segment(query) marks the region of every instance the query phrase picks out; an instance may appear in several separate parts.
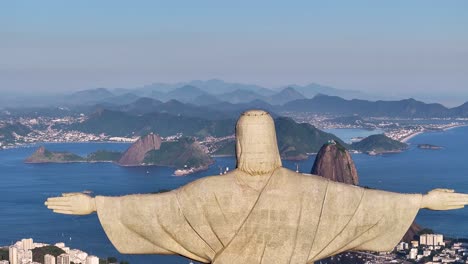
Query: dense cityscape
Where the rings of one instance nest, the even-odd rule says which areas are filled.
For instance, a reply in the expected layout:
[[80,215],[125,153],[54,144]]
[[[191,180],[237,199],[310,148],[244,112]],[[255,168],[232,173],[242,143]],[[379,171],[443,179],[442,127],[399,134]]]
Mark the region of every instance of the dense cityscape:
[[[24,238],[12,245],[0,249],[8,249],[8,260],[0,260],[0,264],[68,264],[72,263],[93,264],[99,264],[100,262],[98,256],[90,255],[78,249],[72,249],[66,246],[64,242],[59,242],[52,245],[34,242],[32,238]],[[36,256],[33,257],[33,251],[38,252]],[[41,249],[44,249],[44,254],[40,254]]]
[[[139,136],[125,137],[111,136],[103,133],[97,134],[67,129],[65,126],[82,122],[88,118],[83,114],[76,116],[65,116],[61,118],[39,117],[32,118],[24,117],[18,117],[0,118],[0,129],[5,127],[19,125],[24,127],[29,131],[22,135],[12,131],[12,138],[7,138],[0,133],[0,149],[5,149],[17,146],[39,143],[92,142],[135,142]],[[423,132],[438,131],[466,125],[468,124],[468,118],[461,118],[405,119],[379,118],[369,118],[365,120],[360,118],[345,118],[338,116],[332,116],[319,115],[308,113],[284,112],[283,115],[290,117],[299,123],[308,123],[320,129],[348,129],[352,128],[357,129],[378,130],[382,131],[388,137],[392,139],[404,142],[413,136]],[[211,151],[209,147],[217,142],[229,139],[233,139],[234,135],[224,137],[219,137],[209,136],[200,139],[201,143],[207,146],[207,151]],[[162,139],[168,141],[174,140],[182,136],[181,132],[164,138]],[[358,141],[363,138],[356,138],[352,141]]]
[[[468,242],[444,238],[443,234],[434,234],[421,234],[418,240],[413,240],[408,243],[403,241],[398,244],[392,252],[367,252],[353,251],[335,256],[330,258],[330,261],[339,261],[341,260],[354,263],[449,263],[468,263]],[[29,238],[18,241],[12,245],[0,247],[6,254],[0,255],[8,259],[0,260],[0,264],[68,264],[72,263],[91,264],[95,264],[106,263],[104,264],[118,263],[117,260],[112,261],[101,259],[99,257],[91,255],[78,249],[71,249],[62,242],[55,243],[54,245],[43,243],[34,242],[32,238]],[[40,256],[44,259],[33,261],[33,250],[37,250],[41,248],[47,248],[47,251]],[[55,256],[49,252],[55,252]]]

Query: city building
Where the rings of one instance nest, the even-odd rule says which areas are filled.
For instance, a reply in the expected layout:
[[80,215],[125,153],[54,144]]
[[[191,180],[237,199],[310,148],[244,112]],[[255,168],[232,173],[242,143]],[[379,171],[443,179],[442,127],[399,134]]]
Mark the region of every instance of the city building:
[[10,246],[9,249],[9,260],[10,264],[16,264],[20,263],[18,261],[18,251],[17,247],[13,246]]
[[409,259],[416,259],[418,254],[418,249],[416,248],[412,248],[409,253]]
[[[0,264],[9,264],[9,261],[5,260],[0,260]],[[1,147],[1,143],[0,145]]]
[[57,255],[57,259],[56,264],[70,264],[70,256],[67,254],[62,254],[58,256]]
[[55,257],[52,255],[46,254],[44,257],[44,264],[56,264]]
[[28,239],[23,239],[21,240],[22,246],[23,249],[26,250],[32,250],[34,248],[33,244],[34,246],[33,239],[31,238],[26,238]]
[[408,249],[409,248],[409,244],[405,242],[401,241],[403,242],[400,242],[397,246],[397,250],[399,251],[403,251]]
[[442,246],[444,245],[443,236],[442,234],[424,234],[420,236],[420,245],[437,246]]
[[89,255],[86,259],[86,264],[99,264],[99,258],[97,256]]

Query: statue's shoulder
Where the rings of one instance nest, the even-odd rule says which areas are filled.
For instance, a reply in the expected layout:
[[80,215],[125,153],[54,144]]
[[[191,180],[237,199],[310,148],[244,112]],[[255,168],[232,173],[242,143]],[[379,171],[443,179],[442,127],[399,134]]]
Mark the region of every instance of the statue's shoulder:
[[306,182],[315,183],[321,183],[326,184],[329,180],[323,177],[311,174],[297,172],[283,167],[282,166],[279,170],[279,174],[283,177],[289,180],[297,182],[301,182],[308,183]]
[[364,191],[364,188],[357,186],[339,182],[333,181],[324,177],[312,174],[304,173],[300,173],[287,169],[283,168],[286,174],[290,179],[294,178],[295,184],[309,189],[311,185],[315,189],[327,188],[331,189],[344,190],[356,192],[360,192]]
[[223,187],[229,186],[229,184],[235,183],[235,176],[236,174],[235,169],[234,171],[221,175],[207,176],[199,179],[187,184],[180,189],[189,190],[197,190],[206,191],[211,189],[215,189]]
[[329,180],[319,176],[310,174],[300,173],[283,167],[278,170],[278,177],[275,177],[278,184],[285,186],[292,186],[292,188],[307,189],[316,188],[320,188],[324,187],[328,184]]

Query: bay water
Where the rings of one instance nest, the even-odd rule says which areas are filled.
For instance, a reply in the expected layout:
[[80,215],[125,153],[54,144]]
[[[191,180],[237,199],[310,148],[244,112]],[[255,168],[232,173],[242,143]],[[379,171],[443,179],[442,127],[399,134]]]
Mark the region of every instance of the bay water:
[[[65,242],[67,246],[79,249],[102,258],[113,256],[131,263],[160,263],[177,264],[190,263],[188,259],[178,256],[140,255],[123,255],[118,253],[107,238],[95,214],[87,216],[75,216],[55,214],[48,210],[43,204],[47,197],[58,196],[64,192],[92,191],[96,195],[114,196],[139,193],[149,193],[173,189],[204,176],[219,174],[220,167],[233,169],[235,165],[235,157],[215,158],[216,162],[208,170],[181,177],[172,176],[174,169],[163,167],[121,167],[111,163],[28,164],[23,163],[24,159],[33,153],[38,146],[30,146],[0,151],[0,245],[9,245],[18,240],[31,237],[36,241],[48,243]],[[445,131],[425,133],[410,139],[410,149],[401,153],[370,156],[363,154],[352,154],[359,174],[360,185],[390,191],[409,193],[424,193],[434,188],[451,188],[457,191],[468,193],[468,127],[461,127]],[[451,211],[436,211],[420,210],[416,220],[422,226],[452,237],[468,237],[468,208]],[[46,148],[53,151],[68,151],[83,155],[100,149],[124,151],[129,145],[117,143],[61,143],[59,144],[45,144]],[[306,161],[284,161],[284,166],[295,170],[297,166],[301,172],[310,173],[315,157],[311,155]],[[441,150],[418,149],[416,144],[430,144],[442,146]]]

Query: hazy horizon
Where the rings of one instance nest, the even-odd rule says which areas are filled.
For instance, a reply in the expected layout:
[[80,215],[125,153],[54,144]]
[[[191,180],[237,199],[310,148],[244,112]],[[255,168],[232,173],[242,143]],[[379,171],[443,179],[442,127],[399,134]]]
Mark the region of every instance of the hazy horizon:
[[301,1],[278,3],[269,1],[222,3],[216,1],[178,2],[143,1],[136,3],[117,1],[91,1],[69,2],[52,1],[28,2],[12,1],[0,4],[0,91],[12,93],[63,93],[100,87],[111,88],[131,88],[158,82],[173,83],[194,80],[221,79],[228,82],[256,84],[268,88],[282,87],[287,85],[316,83],[346,90],[354,90],[391,97],[447,97],[460,102],[468,100],[468,17],[468,1],[400,1],[382,2],[368,1],[336,2]]

